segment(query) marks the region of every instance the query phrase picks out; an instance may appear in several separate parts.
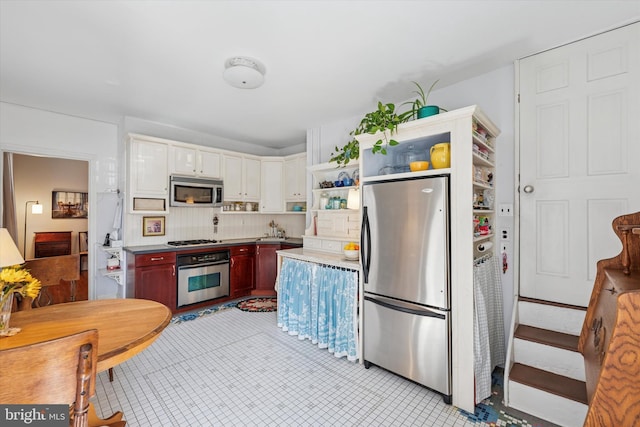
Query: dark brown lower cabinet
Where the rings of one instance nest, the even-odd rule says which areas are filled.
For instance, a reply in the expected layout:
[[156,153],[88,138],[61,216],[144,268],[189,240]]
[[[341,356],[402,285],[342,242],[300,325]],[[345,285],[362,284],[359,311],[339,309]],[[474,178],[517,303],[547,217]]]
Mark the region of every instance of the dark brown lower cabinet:
[[255,244],[243,246],[232,246],[230,249],[231,254],[230,277],[230,293],[233,298],[250,295],[254,286],[255,274]]
[[135,269],[134,280],[135,298],[154,300],[165,305],[173,311],[177,310],[177,288],[176,265],[176,252],[164,252],[160,253],[144,254],[135,256]]

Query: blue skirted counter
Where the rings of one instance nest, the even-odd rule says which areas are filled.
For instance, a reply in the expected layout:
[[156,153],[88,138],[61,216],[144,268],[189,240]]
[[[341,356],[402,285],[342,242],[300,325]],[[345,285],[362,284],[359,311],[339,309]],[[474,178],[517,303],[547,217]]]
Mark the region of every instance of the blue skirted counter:
[[326,348],[337,357],[345,357],[352,362],[359,359],[358,330],[358,287],[360,266],[358,262],[349,261],[338,255],[328,254],[297,248],[277,252],[281,261],[277,281],[278,301],[277,320],[278,326],[291,335],[297,335],[300,340],[308,339],[321,348]]

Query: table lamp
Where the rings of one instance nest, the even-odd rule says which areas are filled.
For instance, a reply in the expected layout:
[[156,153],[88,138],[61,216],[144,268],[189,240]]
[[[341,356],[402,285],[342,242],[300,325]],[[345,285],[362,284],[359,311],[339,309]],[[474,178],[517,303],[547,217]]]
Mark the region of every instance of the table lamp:
[[25,262],[7,229],[5,228],[0,228],[0,268],[15,265],[22,264]]
[[347,201],[347,208],[350,209],[356,209],[356,210],[360,208],[360,197],[359,193],[357,189],[349,189]]

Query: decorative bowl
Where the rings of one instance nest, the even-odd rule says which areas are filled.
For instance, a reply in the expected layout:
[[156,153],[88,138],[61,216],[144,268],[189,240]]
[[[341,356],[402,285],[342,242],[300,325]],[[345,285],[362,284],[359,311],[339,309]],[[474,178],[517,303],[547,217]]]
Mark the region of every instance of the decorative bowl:
[[348,250],[344,249],[343,252],[345,256],[348,260],[358,260],[359,256],[359,251],[357,250]]
[[336,180],[334,183],[334,186],[337,187],[343,187],[344,185],[345,184],[341,181]]
[[429,162],[427,161],[413,161],[415,162],[410,162],[409,166],[411,171],[413,172],[427,170],[429,167]]

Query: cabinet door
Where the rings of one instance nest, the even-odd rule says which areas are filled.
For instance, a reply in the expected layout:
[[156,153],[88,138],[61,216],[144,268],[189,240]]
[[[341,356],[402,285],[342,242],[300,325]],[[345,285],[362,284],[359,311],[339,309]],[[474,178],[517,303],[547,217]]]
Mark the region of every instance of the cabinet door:
[[277,256],[276,252],[280,246],[278,245],[268,244],[270,245],[257,245],[256,252],[256,291],[262,291],[265,293],[269,291],[275,293],[275,282],[277,274]]
[[224,200],[237,201],[243,199],[242,176],[243,176],[242,165],[242,157],[238,156],[228,155],[224,154]]
[[285,160],[284,170],[285,170],[284,176],[285,186],[285,198],[289,201],[304,201],[306,198],[306,157],[302,156],[296,156]]
[[260,201],[260,189],[261,167],[261,163],[259,159],[253,158],[244,158],[243,177],[244,175],[244,200],[253,201]]
[[172,156],[171,163],[171,172],[182,175],[193,176],[196,174],[196,150],[192,148],[172,146],[171,149]]
[[255,257],[252,255],[240,255],[231,257],[231,265],[230,284],[232,297],[237,297],[249,295],[254,286],[255,274]]
[[154,300],[163,304],[173,311],[177,309],[177,285],[175,271],[175,264],[163,264],[159,265],[137,267],[135,271],[135,298]]
[[262,161],[261,168],[261,172],[262,176],[261,181],[261,206],[260,211],[263,213],[284,212],[284,206],[282,192],[283,170],[283,161]]
[[197,172],[199,175],[204,177],[219,178],[222,176],[221,171],[221,156],[219,152],[210,151],[204,150],[199,150],[198,155],[198,167]]
[[254,286],[255,276],[255,245],[249,245],[245,246],[233,246],[230,250],[231,254],[230,277],[230,291],[232,298],[249,295]]
[[296,180],[299,184],[298,192],[298,196],[299,200],[306,200],[307,182],[306,156],[306,155],[306,154],[297,158],[297,178]]
[[131,140],[131,155],[130,164],[131,188],[132,196],[144,195],[155,196],[168,196],[168,145],[156,142],[139,140]]

